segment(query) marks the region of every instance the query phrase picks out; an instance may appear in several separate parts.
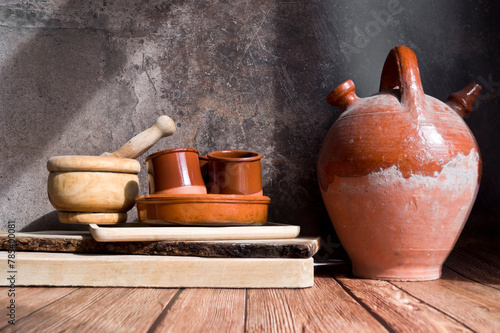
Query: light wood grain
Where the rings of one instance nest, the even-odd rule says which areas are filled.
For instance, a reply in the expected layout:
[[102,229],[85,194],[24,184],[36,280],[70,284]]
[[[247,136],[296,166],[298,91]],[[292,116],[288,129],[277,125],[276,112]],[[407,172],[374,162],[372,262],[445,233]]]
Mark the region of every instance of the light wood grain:
[[128,332],[144,332],[152,325],[156,318],[160,314],[177,291],[177,289],[141,289],[119,288],[82,288],[58,300],[19,320],[15,326],[9,325],[1,330],[5,332]]
[[17,287],[16,285],[13,296],[9,298],[9,291],[10,287],[0,287],[0,303],[2,306],[0,326],[1,327],[8,321],[3,319],[5,319],[8,311],[6,308],[10,303],[11,299],[14,299],[16,308],[16,319],[19,319],[36,311],[40,308],[60,299],[77,290],[77,288],[49,288],[27,287]]
[[391,331],[398,332],[406,332],[411,333],[419,331],[424,326],[426,332],[472,332],[468,328],[456,320],[429,306],[424,302],[409,295],[389,282],[373,280],[342,277],[335,278],[359,301],[384,323]]
[[148,241],[158,241],[162,240],[167,241],[214,240],[271,239],[289,239],[297,237],[300,231],[300,226],[288,225],[271,224],[260,226],[235,226],[215,227],[175,226],[150,228],[152,227],[100,227],[95,224],[89,224],[89,230],[95,240],[103,242]]
[[137,160],[133,159],[110,157],[95,156],[73,155],[66,155],[64,156],[55,156],[50,158],[47,163],[47,169],[51,172],[70,172],[74,171],[81,172],[85,171],[94,172],[106,172],[125,173],[138,174],[140,171],[140,164]]
[[460,275],[444,267],[442,278],[438,280],[418,283],[400,282],[393,282],[393,284],[399,287],[413,296],[423,301],[427,304],[438,309],[442,312],[462,323],[472,330],[479,332],[500,332],[500,294],[497,290],[467,279]]
[[156,324],[152,327],[151,332],[243,332],[245,320],[245,290],[237,289],[186,289],[181,293],[172,306]]
[[[16,263],[17,276],[16,283],[21,286],[93,286],[156,287],[207,287],[230,288],[263,288],[267,287],[286,288],[301,288],[310,287],[313,283],[314,270],[312,258],[303,259],[261,258],[212,258],[160,256],[124,255],[101,255],[43,252],[17,252]],[[1,251],[0,258],[6,263],[7,252]],[[8,281],[0,278],[0,285],[7,286]]]
[[107,224],[105,225],[113,224],[122,223],[126,222],[127,218],[127,212],[117,213],[90,213],[68,212],[61,212],[61,210],[58,214],[59,222],[67,224],[83,224],[87,225],[92,223],[95,224]]
[[[132,208],[135,203],[134,199],[138,195],[139,181],[137,174],[112,172],[50,172],[48,180],[48,193],[50,202],[58,211],[75,212],[108,213],[126,212]],[[99,223],[97,219],[95,223]]]
[[319,273],[315,279],[315,284],[312,288],[301,290],[279,289],[266,289],[248,290],[246,332],[376,332],[386,332],[385,328],[367,311],[348,295],[337,282],[327,274]]

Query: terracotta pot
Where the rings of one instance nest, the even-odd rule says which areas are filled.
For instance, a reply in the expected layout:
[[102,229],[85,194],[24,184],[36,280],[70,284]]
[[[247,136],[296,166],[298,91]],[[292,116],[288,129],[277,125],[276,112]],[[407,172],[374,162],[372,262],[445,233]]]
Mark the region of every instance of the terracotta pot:
[[452,249],[469,215],[478,191],[481,169],[479,149],[473,135],[461,117],[469,113],[480,88],[477,84],[472,84],[450,97],[447,105],[425,94],[422,89],[419,71],[415,54],[407,47],[400,46],[391,50],[384,65],[379,93],[367,98],[357,98],[352,80],[346,81],[331,92],[326,101],[342,109],[342,113],[325,138],[318,161],[318,180],[326,208],[340,240],[352,261],[354,274],[361,277],[392,280],[428,280],[440,278],[442,265]]
[[147,165],[149,185],[149,194],[208,194],[201,174],[198,150],[190,148],[177,148],[158,152],[149,156],[145,160]]
[[209,174],[209,193],[214,194],[239,194],[263,196],[261,176],[261,162],[262,154],[256,152],[240,150],[225,150],[221,151],[212,152],[208,154],[209,162],[208,166]]

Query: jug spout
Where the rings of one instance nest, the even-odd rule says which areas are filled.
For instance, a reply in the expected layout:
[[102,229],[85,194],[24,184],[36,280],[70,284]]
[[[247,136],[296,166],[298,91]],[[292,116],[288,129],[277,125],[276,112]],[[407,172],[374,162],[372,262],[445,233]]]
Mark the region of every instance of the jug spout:
[[472,83],[467,86],[461,90],[457,92],[450,95],[447,100],[446,104],[458,113],[461,117],[465,117],[469,115],[472,111],[473,104],[482,89],[480,85],[476,83]]
[[343,113],[347,108],[347,107],[355,102],[359,99],[355,92],[355,86],[352,80],[347,80],[335,88],[327,97],[327,102],[332,105],[338,107]]

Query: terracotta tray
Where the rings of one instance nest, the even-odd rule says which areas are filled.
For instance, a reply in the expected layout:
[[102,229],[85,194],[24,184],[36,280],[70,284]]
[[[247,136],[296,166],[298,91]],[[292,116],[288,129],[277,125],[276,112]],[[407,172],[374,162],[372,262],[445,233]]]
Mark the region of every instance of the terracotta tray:
[[123,227],[109,226],[100,227],[94,224],[89,225],[90,232],[94,239],[99,242],[116,242],[139,241],[187,241],[202,240],[206,241],[211,240],[252,240],[275,239],[292,239],[297,237],[300,232],[300,226],[270,223],[260,226],[227,226],[217,227],[167,226],[159,227],[139,225],[130,223],[120,225]]
[[192,225],[218,226],[231,225],[260,225],[266,223],[267,219],[268,205],[271,198],[264,196],[234,195],[204,194],[177,194],[173,195],[161,194],[138,196],[135,200],[137,204],[138,214],[139,221],[149,224],[160,225],[169,224]]

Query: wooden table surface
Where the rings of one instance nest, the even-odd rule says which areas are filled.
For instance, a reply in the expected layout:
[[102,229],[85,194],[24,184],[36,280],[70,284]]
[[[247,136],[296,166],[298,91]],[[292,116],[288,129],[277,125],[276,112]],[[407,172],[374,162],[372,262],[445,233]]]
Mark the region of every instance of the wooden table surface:
[[[388,282],[354,278],[343,267],[317,268],[314,287],[305,289],[187,289],[121,288],[52,288],[32,287],[16,288],[16,318],[15,325],[8,324],[8,315],[1,315],[0,328],[2,332],[239,332],[478,332],[500,332],[500,244],[486,247],[480,244],[467,244],[454,250],[444,266],[442,278],[436,281],[420,282]],[[5,312],[9,301],[8,288],[0,288],[0,302]]]

